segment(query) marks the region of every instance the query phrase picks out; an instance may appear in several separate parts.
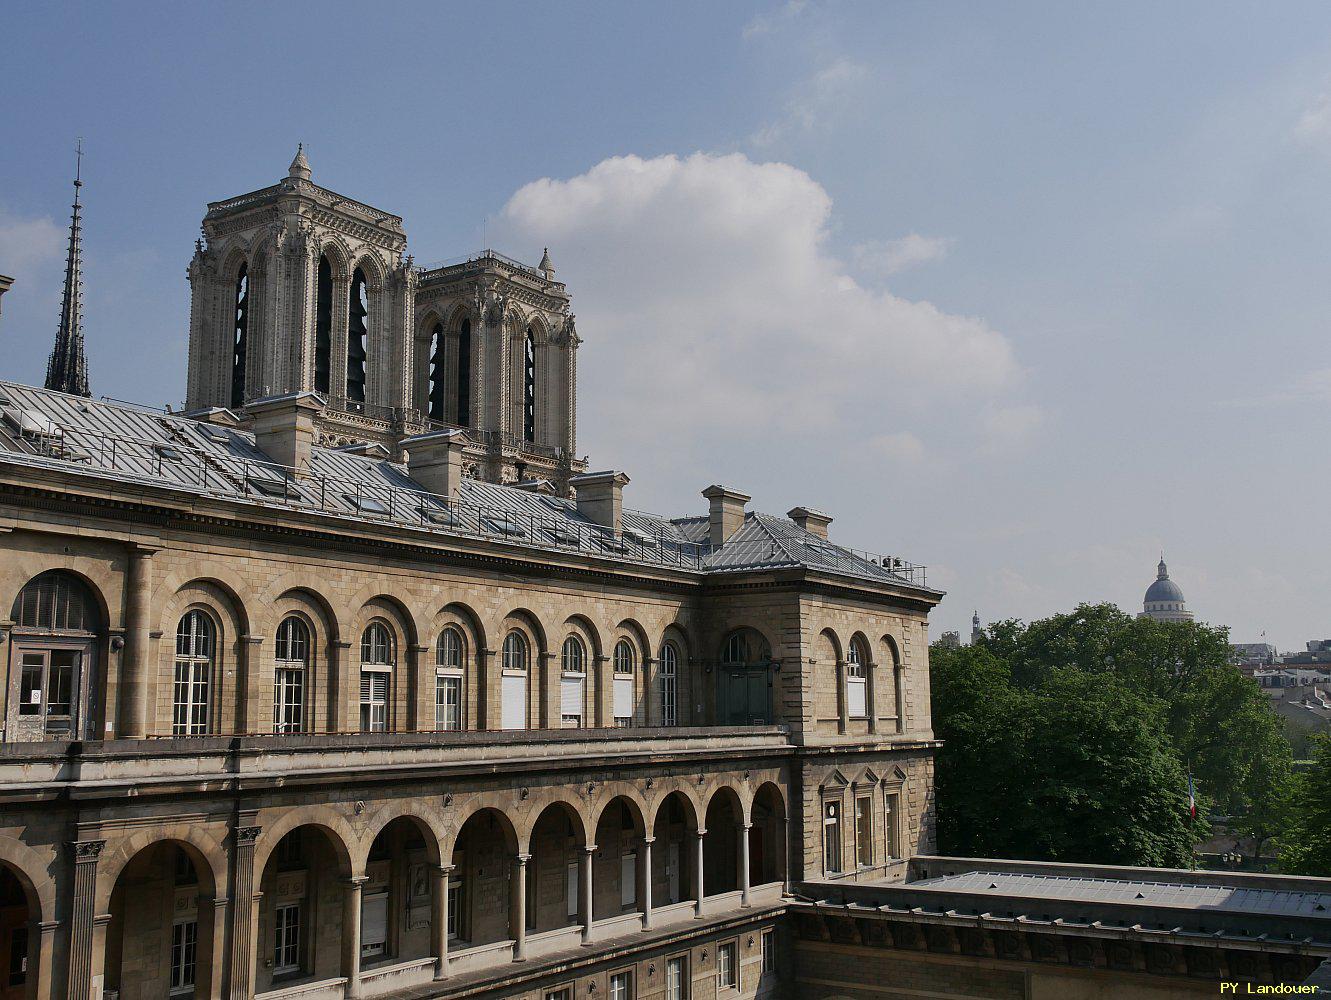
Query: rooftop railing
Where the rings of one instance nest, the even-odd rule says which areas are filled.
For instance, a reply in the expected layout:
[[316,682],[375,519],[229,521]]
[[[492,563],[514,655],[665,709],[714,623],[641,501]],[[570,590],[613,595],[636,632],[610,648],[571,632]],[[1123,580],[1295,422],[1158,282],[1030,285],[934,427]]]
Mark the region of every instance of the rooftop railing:
[[547,281],[544,273],[534,267],[491,249],[486,249],[429,264],[419,267],[420,272],[435,272],[453,269],[460,269],[468,265],[492,261],[500,262],[514,269],[543,281]]

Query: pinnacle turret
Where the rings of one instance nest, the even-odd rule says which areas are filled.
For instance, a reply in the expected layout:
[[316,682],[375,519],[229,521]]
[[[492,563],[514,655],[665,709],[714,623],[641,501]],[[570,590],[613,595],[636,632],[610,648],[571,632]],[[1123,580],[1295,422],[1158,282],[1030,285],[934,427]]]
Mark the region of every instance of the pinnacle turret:
[[77,150],[76,178],[74,182],[75,195],[73,203],[60,323],[55,342],[48,364],[45,388],[85,397],[90,397],[82,323],[81,232],[81,204],[80,200],[82,144],[80,140]]

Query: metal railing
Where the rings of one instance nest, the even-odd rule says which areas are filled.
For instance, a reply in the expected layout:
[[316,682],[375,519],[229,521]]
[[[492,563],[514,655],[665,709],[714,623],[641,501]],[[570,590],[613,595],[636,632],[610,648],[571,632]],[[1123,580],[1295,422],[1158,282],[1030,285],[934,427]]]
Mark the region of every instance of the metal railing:
[[424,273],[459,268],[489,260],[494,260],[543,281],[547,280],[542,272],[534,267],[491,249],[486,249],[421,266],[418,270]]

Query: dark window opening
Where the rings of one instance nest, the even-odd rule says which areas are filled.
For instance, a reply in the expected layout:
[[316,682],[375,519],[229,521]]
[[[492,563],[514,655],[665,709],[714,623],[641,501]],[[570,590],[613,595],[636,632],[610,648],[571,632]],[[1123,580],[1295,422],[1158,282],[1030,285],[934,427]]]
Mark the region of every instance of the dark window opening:
[[361,269],[357,268],[354,272],[350,289],[347,358],[346,396],[349,401],[365,403],[368,332],[367,324],[368,308],[368,299],[366,279]]
[[244,404],[246,372],[247,336],[249,301],[249,283],[246,264],[242,263],[237,277],[235,289],[235,321],[233,335],[233,357],[230,407],[237,408]]
[[469,319],[464,319],[460,327],[458,343],[457,388],[457,406],[456,423],[460,426],[468,426],[470,422],[470,401],[469,397],[471,348],[471,327]]
[[326,394],[330,392],[332,309],[332,283],[331,266],[326,256],[321,255],[318,268],[315,331],[315,362],[314,385],[315,391]]
[[535,347],[533,331],[528,328],[525,341],[524,388],[524,441],[535,442],[536,408]]
[[435,323],[432,333],[429,380],[429,418],[441,421],[446,421],[446,387],[445,376],[446,342],[443,324]]

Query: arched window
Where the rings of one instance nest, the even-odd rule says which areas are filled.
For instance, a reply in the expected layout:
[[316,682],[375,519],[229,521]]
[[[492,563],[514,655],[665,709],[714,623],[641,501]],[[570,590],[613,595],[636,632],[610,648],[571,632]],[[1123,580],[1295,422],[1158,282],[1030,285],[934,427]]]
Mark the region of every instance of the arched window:
[[523,633],[513,629],[506,635],[502,649],[501,706],[501,724],[503,729],[523,729],[527,727],[528,711],[527,701],[529,657],[529,644]]
[[435,323],[431,333],[428,383],[429,387],[428,400],[428,417],[442,422],[447,420],[446,405],[447,386],[446,379],[446,341],[443,323]]
[[524,347],[523,435],[526,442],[534,442],[536,434],[536,356],[534,331],[530,326],[526,332]]
[[460,326],[458,342],[457,375],[456,389],[457,397],[456,424],[460,426],[467,426],[470,422],[470,382],[471,360],[471,326],[470,319],[464,319]]
[[620,639],[616,644],[613,655],[613,708],[614,726],[625,727],[632,725],[634,704],[634,678],[636,658],[633,646],[627,639]]
[[393,642],[388,626],[384,622],[376,620],[370,623],[361,636],[361,730],[371,732],[383,732],[387,730],[387,713],[388,695],[394,662]]
[[245,404],[246,361],[249,302],[249,281],[246,263],[242,262],[236,280],[234,296],[234,323],[231,394],[230,406],[237,409]]
[[742,629],[729,636],[723,648],[722,659],[723,665],[763,665],[771,662],[771,651],[765,639],[751,629]]
[[584,643],[578,636],[570,635],[564,640],[561,657],[561,721],[564,728],[579,728],[584,724],[587,656]]
[[367,323],[369,301],[365,273],[357,267],[353,274],[349,296],[349,308],[347,354],[346,397],[349,402],[365,403],[366,397],[368,342],[370,334]]
[[84,695],[89,687],[88,677],[96,665],[95,644],[100,618],[90,592],[76,576],[54,570],[35,577],[19,592],[9,615],[14,623],[12,663],[17,671],[18,699],[10,698],[6,725],[10,740],[68,739],[91,727],[83,724],[87,714]]
[[443,731],[461,730],[462,726],[463,649],[462,635],[456,627],[448,626],[440,634],[436,649],[435,729]]
[[310,659],[310,634],[307,624],[299,617],[292,615],[282,621],[277,631],[275,648],[274,733],[298,733],[304,731],[304,717],[305,695]]
[[198,608],[186,613],[179,622],[176,637],[172,735],[205,735],[209,730],[210,693],[215,647],[215,628],[207,614]]
[[674,643],[667,641],[662,645],[659,669],[661,705],[661,724],[665,726],[674,726],[678,724],[678,651]]
[[318,267],[315,324],[315,391],[326,394],[330,393],[331,379],[331,341],[333,294],[331,265],[326,255],[321,255]]
[[762,635],[752,628],[742,628],[729,635],[722,647],[719,667],[716,672],[717,692],[717,724],[742,726],[768,724],[773,720],[773,664],[770,645]]
[[867,715],[867,672],[869,656],[860,639],[856,637],[851,642],[847,653],[846,672],[846,692],[848,717],[854,719],[864,719]]

